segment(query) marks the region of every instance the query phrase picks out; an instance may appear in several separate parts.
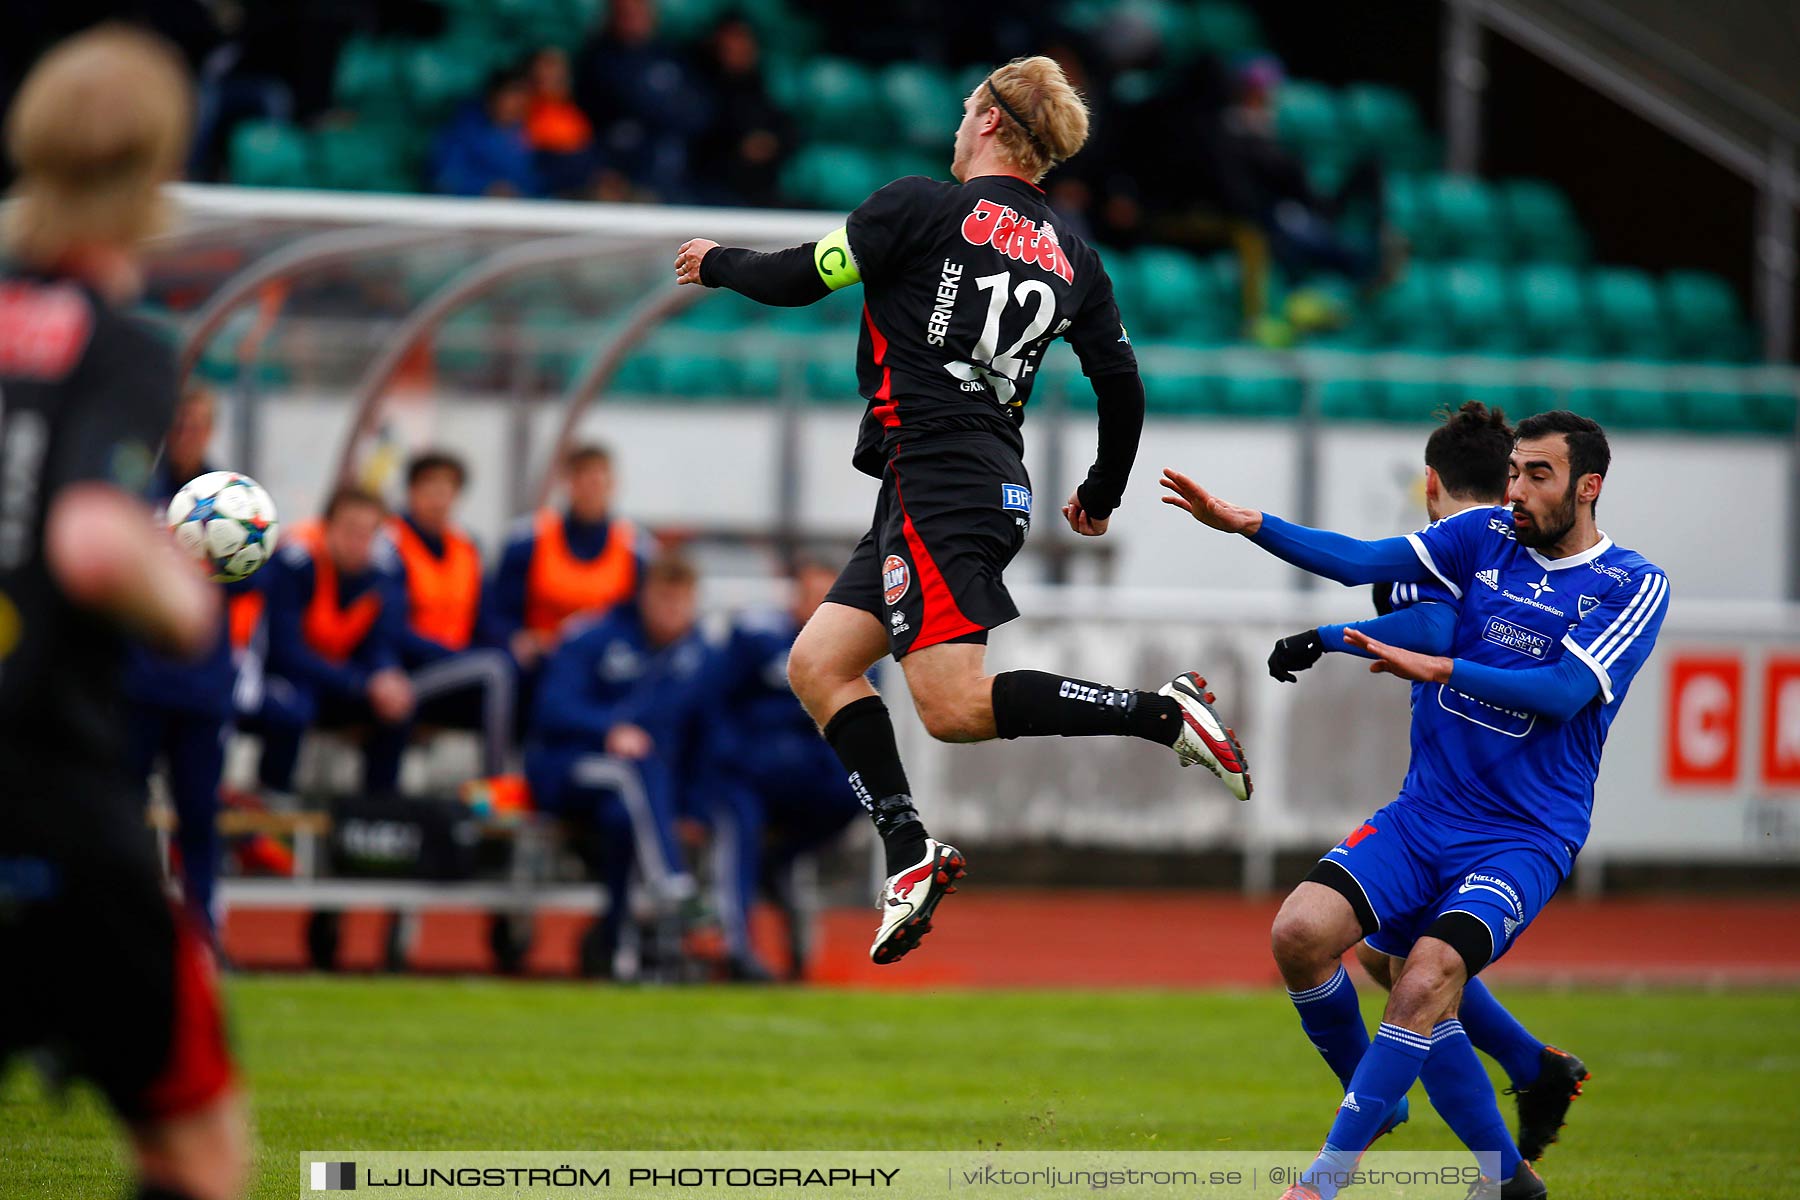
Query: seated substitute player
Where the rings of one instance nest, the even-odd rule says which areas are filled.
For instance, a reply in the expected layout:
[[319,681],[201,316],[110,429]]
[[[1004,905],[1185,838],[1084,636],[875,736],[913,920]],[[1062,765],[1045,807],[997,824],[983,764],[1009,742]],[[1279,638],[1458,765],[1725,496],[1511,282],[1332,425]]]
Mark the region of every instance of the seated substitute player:
[[440,450],[418,454],[408,465],[405,509],[388,519],[387,530],[407,606],[399,652],[401,664],[410,672],[418,724],[476,730],[483,735],[483,773],[493,777],[505,771],[513,733],[516,667],[505,650],[474,645],[481,600],[482,570],[477,545],[450,520],[468,474],[463,460]]
[[856,365],[866,408],[852,464],[881,481],[873,523],[792,650],[789,681],[845,767],[886,846],[888,876],[871,957],[878,964],[900,960],[929,931],[936,906],[967,864],[959,850],[929,837],[913,802],[887,710],[865,674],[886,652],[900,660],[919,716],[933,737],[954,743],[1034,736],[1133,736],[1172,747],[1183,765],[1202,764],[1243,800],[1251,786],[1240,745],[1211,709],[1203,678],[1188,672],[1153,694],[1033,670],[988,674],[983,663],[988,632],[1018,615],[1002,577],[1029,531],[1032,487],[1021,458],[1023,411],[1044,351],[1055,337],[1067,338],[1097,394],[1100,425],[1096,463],[1060,511],[1073,530],[1085,536],[1102,536],[1123,493],[1140,439],[1145,394],[1108,277],[1096,253],[1072,234],[1058,231],[1037,180],[1083,147],[1088,111],[1053,59],[1017,59],[994,71],[965,100],[950,168],[958,184],[908,176],[877,191],[822,241],[761,254],[696,238],[676,251],[677,283],[726,287],[763,303],[798,307],[860,281],[866,298]]
[[394,795],[414,709],[413,687],[399,660],[405,613],[397,580],[377,562],[378,542],[386,507],[376,495],[353,487],[340,487],[330,496],[321,522],[300,524],[287,533],[274,560],[266,568],[268,646],[261,708],[253,724],[263,737],[259,776],[263,789],[278,801],[289,800],[302,739],[309,728],[363,730],[363,790],[369,796]]
[[574,447],[564,458],[568,505],[563,513],[547,508],[521,522],[509,537],[494,575],[483,615],[483,640],[509,648],[528,684],[534,681],[545,657],[559,645],[565,625],[575,618],[591,620],[635,596],[646,564],[654,553],[654,544],[631,523],[612,515],[615,476],[610,450],[595,443]]
[[572,630],[549,658],[536,699],[525,752],[525,774],[537,808],[585,825],[594,867],[607,890],[609,905],[582,943],[582,969],[589,975],[612,975],[621,941],[634,865],[663,914],[665,924],[698,890],[684,862],[676,830],[684,774],[696,746],[691,727],[711,695],[707,671],[711,654],[696,629],[697,576],[686,560],[665,554],[647,566],[638,596],[592,624]]
[[[177,820],[175,836],[176,864],[183,895],[216,940],[215,887],[221,848],[216,825],[226,743],[233,725],[233,695],[238,673],[222,610],[213,642],[206,654],[194,662],[162,654],[145,645],[134,647],[123,685],[134,709],[129,724],[129,754],[133,772],[147,778],[161,760]],[[210,391],[196,385],[182,394],[145,496],[160,513],[182,485],[215,468],[203,459],[214,428],[214,400]],[[253,593],[263,582],[260,574],[234,584],[220,586],[230,597]]]
[[1219,500],[1179,472],[1165,471],[1166,499],[1215,529],[1242,534],[1285,561],[1346,584],[1439,582],[1458,603],[1449,656],[1388,645],[1351,629],[1346,642],[1378,659],[1370,668],[1428,685],[1415,710],[1414,758],[1401,794],[1331,851],[1282,906],[1273,936],[1277,960],[1292,991],[1328,986],[1344,950],[1377,933],[1381,949],[1405,949],[1379,1032],[1356,1063],[1322,1155],[1287,1195],[1294,1200],[1330,1200],[1357,1158],[1389,1121],[1414,1080],[1422,1078],[1435,1108],[1471,1150],[1499,1153],[1499,1176],[1485,1192],[1511,1200],[1544,1196],[1546,1188],[1507,1135],[1491,1085],[1454,1013],[1463,984],[1507,951],[1569,873],[1588,832],[1602,744],[1632,679],[1651,651],[1667,608],[1668,578],[1642,556],[1614,545],[1595,525],[1594,510],[1611,457],[1604,433],[1592,420],[1561,410],[1523,420],[1512,455],[1506,508],[1472,508],[1405,537],[1368,542],[1298,526]]
[[59,1070],[94,1082],[129,1133],[137,1200],[232,1200],[243,1193],[250,1147],[206,937],[189,911],[169,902],[145,817],[143,778],[126,763],[128,708],[120,686],[130,638],[146,639],[171,653],[202,656],[217,636],[220,596],[151,515],[141,496],[176,403],[176,366],[159,333],[124,312],[143,286],[138,244],[161,225],[160,186],[177,175],[189,138],[191,98],[174,50],[145,34],[104,25],[51,48],[27,74],[6,117],[6,144],[19,173],[5,222],[0,288],[0,458],[8,466],[0,500],[0,963],[0,1068],[15,1052],[37,1047],[56,1055]]
[[[1518,1100],[1520,1153],[1528,1162],[1540,1159],[1557,1134],[1589,1074],[1582,1061],[1536,1038],[1496,999],[1479,976],[1466,981],[1457,1012],[1471,1043],[1503,1066]],[[1469,400],[1427,438],[1424,495],[1429,518],[1433,523],[1475,508],[1493,509],[1504,501],[1514,436],[1501,411]],[[1418,646],[1423,638],[1448,649],[1457,600],[1439,581],[1374,585],[1382,614],[1414,612],[1390,622],[1379,619],[1304,631],[1279,641],[1268,659],[1271,676],[1290,683],[1328,651],[1367,655],[1344,641],[1345,633],[1352,628],[1377,641]],[[1345,1084],[1369,1042],[1350,978],[1340,967],[1323,986],[1290,992],[1306,1031]],[[1392,952],[1404,957],[1404,947],[1389,946],[1378,932],[1355,947],[1364,970],[1383,990],[1392,988]],[[1429,689],[1425,683],[1412,683],[1414,708]]]
[[838,762],[786,682],[786,668],[792,643],[834,583],[836,570],[818,562],[801,561],[792,572],[793,597],[789,610],[747,614],[735,620],[708,686],[722,707],[724,719],[711,725],[702,746],[704,758],[694,786],[704,802],[689,806],[709,813],[713,826],[714,876],[730,968],[736,978],[762,980],[772,976],[751,946],[748,920],[760,885],[775,895],[786,913],[790,951],[789,978],[803,978],[806,952],[801,916],[794,908],[792,877],[797,860],[837,836],[862,810]]

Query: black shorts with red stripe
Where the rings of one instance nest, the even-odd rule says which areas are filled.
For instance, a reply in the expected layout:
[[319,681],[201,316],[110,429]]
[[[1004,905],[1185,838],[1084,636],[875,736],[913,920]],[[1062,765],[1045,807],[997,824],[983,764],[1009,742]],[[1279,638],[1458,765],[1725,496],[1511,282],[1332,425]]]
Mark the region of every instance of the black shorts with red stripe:
[[211,950],[191,913],[171,902],[163,887],[153,840],[145,823],[142,790],[105,772],[42,763],[0,747],[0,775],[8,783],[0,811],[0,963],[10,982],[0,990],[0,1068],[15,1050],[48,1051],[55,1074],[82,1077],[97,1085],[117,1113],[128,1122],[145,1123],[190,1114],[211,1105],[231,1087],[233,1074]]
[[857,546],[826,600],[871,612],[885,624],[894,658],[940,643],[985,640],[985,632],[1019,615],[1003,580],[1003,572],[1025,543],[1031,516],[1030,479],[1018,454],[1001,440],[985,433],[947,433],[896,437],[883,475],[872,526]]

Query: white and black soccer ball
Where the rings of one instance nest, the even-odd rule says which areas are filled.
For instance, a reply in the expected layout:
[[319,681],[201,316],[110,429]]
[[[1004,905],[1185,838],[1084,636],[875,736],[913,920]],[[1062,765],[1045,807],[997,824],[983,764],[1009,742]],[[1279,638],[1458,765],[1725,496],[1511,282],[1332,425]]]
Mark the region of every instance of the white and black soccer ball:
[[263,487],[247,476],[231,471],[213,471],[199,476],[184,485],[172,499],[164,517],[181,547],[211,565],[214,581],[233,582],[249,577],[274,555],[277,546],[279,526],[274,502]]

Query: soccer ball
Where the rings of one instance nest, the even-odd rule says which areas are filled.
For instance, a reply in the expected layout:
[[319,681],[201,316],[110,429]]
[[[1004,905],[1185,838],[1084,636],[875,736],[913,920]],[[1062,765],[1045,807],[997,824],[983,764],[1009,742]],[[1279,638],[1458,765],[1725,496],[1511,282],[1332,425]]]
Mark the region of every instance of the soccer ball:
[[263,487],[247,476],[229,471],[213,471],[194,478],[176,493],[164,515],[180,547],[209,564],[215,581],[232,582],[249,577],[275,553],[279,529],[274,502]]

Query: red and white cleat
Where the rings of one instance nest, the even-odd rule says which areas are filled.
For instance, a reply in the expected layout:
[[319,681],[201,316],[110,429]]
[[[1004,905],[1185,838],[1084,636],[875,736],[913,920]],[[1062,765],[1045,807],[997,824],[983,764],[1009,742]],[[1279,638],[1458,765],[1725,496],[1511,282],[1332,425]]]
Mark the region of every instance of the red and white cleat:
[[1215,697],[1207,688],[1206,679],[1193,672],[1185,672],[1160,689],[1158,694],[1174,699],[1181,711],[1183,725],[1173,747],[1183,766],[1202,765],[1218,777],[1238,800],[1247,800],[1253,789],[1245,755],[1234,731],[1222,723],[1212,706]]
[[956,890],[954,883],[966,874],[966,858],[955,847],[927,838],[923,855],[917,863],[888,878],[877,903],[883,920],[869,954],[873,962],[882,965],[894,963],[911,951],[931,928],[931,915],[944,896]]

